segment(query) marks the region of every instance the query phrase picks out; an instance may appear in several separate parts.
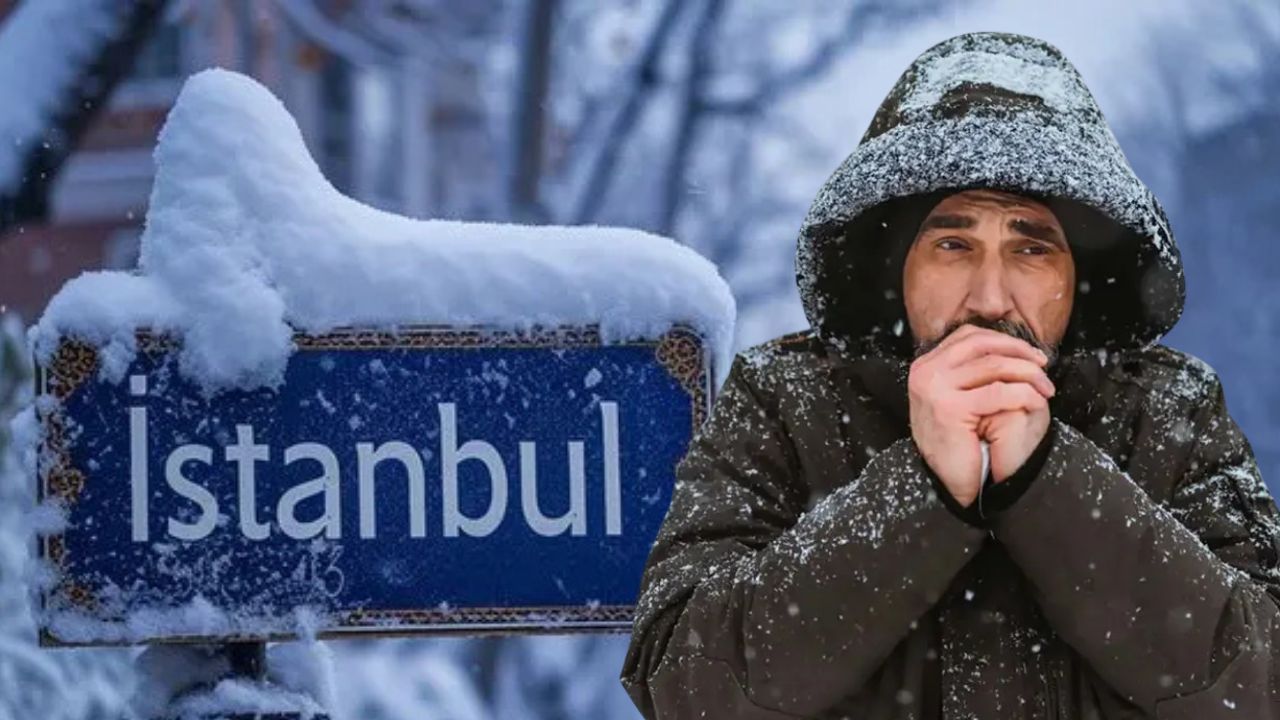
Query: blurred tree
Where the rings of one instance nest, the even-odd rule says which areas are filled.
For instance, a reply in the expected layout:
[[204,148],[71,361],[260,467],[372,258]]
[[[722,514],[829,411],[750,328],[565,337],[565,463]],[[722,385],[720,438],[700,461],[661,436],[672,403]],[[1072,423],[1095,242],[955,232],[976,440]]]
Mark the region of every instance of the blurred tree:
[[[392,166],[375,171],[393,176],[394,210],[413,217],[496,219],[504,216],[499,167],[500,147],[494,127],[496,114],[488,108],[486,63],[494,48],[509,46],[503,0],[473,0],[463,3],[440,0],[366,0],[362,2],[325,2],[321,0],[276,0],[280,8],[310,39],[355,68],[359,76],[376,77],[394,87],[395,138],[393,151],[383,157]],[[354,195],[369,199],[366,189],[352,188]]]
[[[829,152],[788,115],[793,99],[828,75],[831,69],[868,39],[892,33],[967,4],[964,0],[825,0],[799,6],[777,3],[728,3],[718,0],[633,4],[565,1],[558,33],[552,91],[553,124],[565,136],[560,147],[551,149],[541,191],[554,222],[630,225],[677,238],[705,255],[731,280],[740,307],[762,304],[793,284],[787,245],[775,242],[780,232],[792,233],[798,206],[807,202],[789,196],[785,172],[770,172],[760,164],[779,151],[807,165],[830,163]],[[749,274],[753,282],[741,282],[736,276]]]
[[65,0],[27,1],[14,8],[0,30],[0,77],[6,78],[5,88],[0,89],[0,136],[6,137],[0,148],[0,239],[8,227],[24,222],[43,220],[47,214],[49,190],[60,169],[120,81],[126,77],[134,61],[162,17],[168,0],[69,2]]
[[[1188,286],[1186,310],[1168,342],[1206,360],[1220,374],[1232,413],[1249,438],[1263,474],[1273,488],[1280,487],[1280,436],[1273,431],[1280,423],[1280,385],[1270,381],[1280,334],[1275,308],[1280,307],[1280,289],[1274,281],[1280,273],[1280,255],[1271,239],[1275,232],[1273,218],[1280,196],[1274,177],[1280,157],[1280,117],[1273,100],[1280,87],[1280,6],[1269,3],[1215,5],[1178,29],[1151,38],[1160,106],[1123,139],[1160,163],[1155,170],[1169,185],[1159,194],[1167,205],[1184,260]],[[1212,43],[1192,65],[1179,61],[1202,33],[1203,25],[1211,25],[1231,43]]]
[[507,217],[518,222],[544,223],[549,219],[540,197],[539,182],[542,172],[547,115],[546,111],[552,68],[553,33],[557,0],[530,0],[517,40],[520,44],[520,73],[516,81],[511,119],[511,139],[507,165]]

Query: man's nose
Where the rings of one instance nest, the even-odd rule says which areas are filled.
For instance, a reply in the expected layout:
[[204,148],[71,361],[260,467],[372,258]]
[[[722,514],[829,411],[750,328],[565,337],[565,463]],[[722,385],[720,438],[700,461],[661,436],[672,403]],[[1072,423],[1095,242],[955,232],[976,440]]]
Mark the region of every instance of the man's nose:
[[1005,317],[1014,307],[1006,280],[1003,266],[999,257],[993,254],[984,258],[971,277],[966,309],[975,315],[989,319],[999,319]]

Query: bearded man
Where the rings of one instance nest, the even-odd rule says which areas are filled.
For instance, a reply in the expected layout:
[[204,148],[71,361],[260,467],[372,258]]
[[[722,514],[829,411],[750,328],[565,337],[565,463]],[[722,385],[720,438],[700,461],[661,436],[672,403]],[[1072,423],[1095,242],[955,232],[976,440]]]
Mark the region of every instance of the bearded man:
[[713,409],[679,464],[673,499],[645,569],[621,682],[645,718],[878,718],[1280,718],[1280,513],[1261,479],[1250,445],[1226,410],[1221,383],[1207,364],[1157,343],[1181,315],[1185,293],[1180,257],[1161,206],[1131,170],[1079,74],[1054,46],[1025,36],[978,32],[935,45],[914,61],[883,102],[862,141],[820,190],[798,238],[797,279],[810,327],[738,352]]

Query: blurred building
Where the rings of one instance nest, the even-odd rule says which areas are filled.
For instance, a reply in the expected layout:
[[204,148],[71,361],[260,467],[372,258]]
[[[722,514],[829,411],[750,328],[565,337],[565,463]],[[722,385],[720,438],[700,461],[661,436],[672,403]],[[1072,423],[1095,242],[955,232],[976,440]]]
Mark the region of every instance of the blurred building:
[[[337,188],[372,205],[415,216],[454,216],[484,214],[457,193],[469,174],[486,181],[491,170],[481,153],[471,153],[465,165],[456,158],[430,156],[433,143],[440,156],[475,145],[450,133],[474,133],[482,127],[477,74],[464,58],[450,58],[450,64],[434,63],[401,47],[403,39],[382,35],[352,20],[351,3],[341,1],[261,2],[250,0],[170,1],[162,25],[149,40],[127,80],[118,87],[56,179],[47,222],[19,227],[0,238],[0,313],[13,312],[33,323],[56,290],[68,279],[86,270],[134,268],[154,172],[152,154],[159,130],[187,75],[212,65],[247,73],[266,85],[289,107],[322,171]],[[0,0],[0,24],[17,3]],[[453,167],[448,183],[430,173]]]

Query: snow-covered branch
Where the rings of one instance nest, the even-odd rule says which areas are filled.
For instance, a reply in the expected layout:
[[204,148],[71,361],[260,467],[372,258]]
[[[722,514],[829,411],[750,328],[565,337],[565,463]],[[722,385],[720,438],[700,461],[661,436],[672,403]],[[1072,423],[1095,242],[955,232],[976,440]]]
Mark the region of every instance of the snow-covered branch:
[[134,59],[162,17],[167,0],[139,0],[123,3],[113,0],[44,0],[20,3],[0,29],[0,231],[18,222],[42,218],[46,214],[48,189],[62,165],[114,88],[126,76]]

